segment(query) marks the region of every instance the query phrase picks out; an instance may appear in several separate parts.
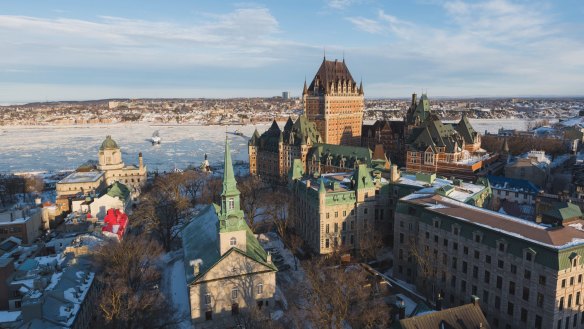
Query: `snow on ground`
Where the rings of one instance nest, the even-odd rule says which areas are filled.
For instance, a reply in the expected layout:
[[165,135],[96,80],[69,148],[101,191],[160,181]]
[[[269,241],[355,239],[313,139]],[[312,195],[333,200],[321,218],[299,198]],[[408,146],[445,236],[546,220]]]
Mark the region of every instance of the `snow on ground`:
[[183,321],[179,323],[178,328],[183,329],[193,328],[190,319],[190,306],[188,296],[183,259],[180,257],[177,259],[172,255],[179,252],[169,253],[163,257],[163,261],[170,261],[171,263],[167,264],[163,273],[162,288],[163,290],[170,299],[173,305],[176,309],[177,314]]

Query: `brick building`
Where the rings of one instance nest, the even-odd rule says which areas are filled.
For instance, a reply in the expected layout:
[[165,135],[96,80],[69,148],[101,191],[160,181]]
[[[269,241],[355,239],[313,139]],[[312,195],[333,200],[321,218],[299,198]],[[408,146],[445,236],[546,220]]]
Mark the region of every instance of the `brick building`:
[[364,106],[364,95],[362,83],[358,86],[348,69],[344,61],[328,61],[324,57],[321,65],[308,88],[305,81],[302,95],[304,107],[304,113],[310,121],[315,123],[324,143],[360,146],[361,142],[361,134]]

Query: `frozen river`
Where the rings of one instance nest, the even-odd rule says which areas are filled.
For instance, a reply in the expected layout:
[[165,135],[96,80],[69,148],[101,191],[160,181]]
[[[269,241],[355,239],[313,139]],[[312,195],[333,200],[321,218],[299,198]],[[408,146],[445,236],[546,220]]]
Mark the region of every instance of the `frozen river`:
[[[170,170],[176,167],[182,169],[190,165],[199,166],[206,152],[211,163],[222,163],[223,157],[225,131],[232,132],[239,129],[245,136],[228,134],[231,144],[233,159],[247,161],[248,157],[247,141],[256,127],[261,134],[268,128],[270,124],[239,126],[154,125],[146,124],[114,124],[111,125],[6,127],[0,127],[0,172],[19,172],[71,170],[90,159],[97,159],[98,148],[107,135],[111,135],[122,149],[124,162],[128,164],[137,164],[138,153],[142,152],[145,163],[150,171],[156,170],[163,171]],[[502,127],[520,129],[524,129],[526,121],[509,119],[480,119],[471,121],[478,132],[482,133],[486,130],[493,132]],[[152,146],[149,140],[155,130],[158,130],[162,139],[162,145]]]

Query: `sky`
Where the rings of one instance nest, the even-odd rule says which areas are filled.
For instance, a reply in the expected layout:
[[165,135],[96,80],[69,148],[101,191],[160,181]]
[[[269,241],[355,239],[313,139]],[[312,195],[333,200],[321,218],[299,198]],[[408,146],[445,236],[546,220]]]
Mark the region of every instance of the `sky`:
[[0,22],[0,104],[41,101],[117,98],[264,97],[280,95],[282,91],[289,91],[292,96],[300,96],[305,78],[311,82],[325,55],[328,60],[345,60],[354,78],[363,81],[366,98],[406,97],[414,92],[427,92],[430,97],[584,96],[584,0],[410,0],[285,0],[257,2],[223,1],[102,0],[98,1],[64,0],[3,1]]

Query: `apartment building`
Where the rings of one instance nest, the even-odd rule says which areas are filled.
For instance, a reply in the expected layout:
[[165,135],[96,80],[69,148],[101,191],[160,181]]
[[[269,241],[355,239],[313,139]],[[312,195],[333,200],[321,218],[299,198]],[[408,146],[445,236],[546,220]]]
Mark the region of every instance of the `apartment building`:
[[413,284],[431,300],[449,307],[466,304],[469,294],[480,296],[482,309],[493,328],[524,328],[551,329],[584,328],[584,260],[584,232],[582,228],[583,221],[579,219],[563,222],[563,226],[553,228],[473,206],[436,194],[414,193],[400,199],[397,206],[394,230],[395,276]]

